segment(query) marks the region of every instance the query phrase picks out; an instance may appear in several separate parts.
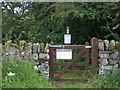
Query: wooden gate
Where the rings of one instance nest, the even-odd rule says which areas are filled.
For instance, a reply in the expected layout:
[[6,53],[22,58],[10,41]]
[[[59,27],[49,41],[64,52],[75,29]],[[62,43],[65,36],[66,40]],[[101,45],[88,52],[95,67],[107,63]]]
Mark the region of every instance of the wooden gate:
[[[88,78],[87,74],[88,76],[89,65],[89,43],[87,42],[86,41],[85,45],[50,45],[49,48],[50,52],[49,50],[50,60],[49,59],[50,72],[50,79],[57,81],[76,81],[87,80]],[[72,59],[67,61],[68,60],[56,60],[56,49],[78,49],[80,50],[79,53],[75,54],[73,52],[72,56]],[[84,57],[84,62],[82,62],[76,61],[79,59],[81,58],[83,59]],[[70,73],[71,74],[76,74],[76,76],[74,76],[71,78],[69,78]],[[60,70],[56,70],[55,68],[57,67],[62,67],[62,69]],[[66,75],[63,74],[68,74],[68,76],[65,76],[68,78],[62,77]],[[72,78],[75,77],[77,78]],[[79,67],[80,65],[81,67]],[[81,69],[82,68],[82,71]]]

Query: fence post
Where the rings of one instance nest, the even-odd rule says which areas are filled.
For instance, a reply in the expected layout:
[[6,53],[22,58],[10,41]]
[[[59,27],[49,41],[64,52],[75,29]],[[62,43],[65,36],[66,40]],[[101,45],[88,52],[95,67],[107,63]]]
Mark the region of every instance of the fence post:
[[92,37],[92,73],[95,74],[97,73],[98,69],[98,39],[94,37],[93,39]]

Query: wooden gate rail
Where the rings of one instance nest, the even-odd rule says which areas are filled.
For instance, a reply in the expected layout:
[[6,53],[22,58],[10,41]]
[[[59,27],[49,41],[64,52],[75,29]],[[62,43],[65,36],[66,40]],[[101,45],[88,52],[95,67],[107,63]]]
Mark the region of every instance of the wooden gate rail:
[[[70,63],[70,64],[67,65],[59,74],[56,78],[60,79],[61,75],[69,68],[70,68],[70,67],[76,60],[77,58],[78,60],[79,56],[75,56],[77,57],[73,57],[73,58]],[[83,52],[83,49],[80,53],[80,57],[81,56]]]

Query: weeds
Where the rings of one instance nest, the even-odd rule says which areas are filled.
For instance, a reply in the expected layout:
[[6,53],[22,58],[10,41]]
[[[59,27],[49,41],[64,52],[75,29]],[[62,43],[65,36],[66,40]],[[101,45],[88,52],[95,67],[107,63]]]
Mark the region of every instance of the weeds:
[[[36,88],[49,88],[53,86],[49,84],[48,81],[45,80],[43,76],[41,76],[33,70],[32,66],[28,63],[30,62],[25,62],[19,61],[9,62],[5,60],[4,62],[3,60],[3,65],[2,72],[3,70],[2,76],[3,78],[2,79],[3,83],[2,84],[4,88],[31,88],[29,87]],[[8,76],[7,72],[8,73],[10,72],[15,73],[15,75],[13,76]]]
[[[80,82],[54,82],[50,80],[51,81],[46,80],[44,77],[37,73],[33,70],[33,65],[28,62],[29,61],[23,62],[24,61],[15,60],[12,62],[10,62],[6,60],[3,61],[2,74],[2,87],[5,88],[120,88],[120,73],[117,73],[107,72],[106,75],[101,76],[99,75],[92,75],[90,71],[89,73],[89,77],[90,77],[89,81],[84,83]],[[9,76],[8,73],[10,73],[10,72],[14,74],[15,75]]]
[[[93,85],[97,88],[120,88],[120,73],[114,73],[111,71],[107,71],[105,75],[99,76],[101,75],[97,75],[93,76],[93,78],[92,85]],[[97,85],[96,86],[96,84],[97,84]]]

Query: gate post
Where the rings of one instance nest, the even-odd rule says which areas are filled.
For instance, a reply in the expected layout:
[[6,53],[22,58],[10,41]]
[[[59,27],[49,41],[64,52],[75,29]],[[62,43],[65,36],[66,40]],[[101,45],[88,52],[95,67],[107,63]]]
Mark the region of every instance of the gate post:
[[[50,55],[49,64],[49,69],[50,67],[49,72],[49,78],[52,79],[53,77],[53,66],[52,68],[54,60],[53,59],[53,50],[49,45],[49,57]],[[54,45],[54,42],[51,42],[50,45]]]
[[97,73],[98,69],[98,39],[94,37],[93,39],[92,37],[92,73],[95,74]]
[[[89,48],[87,48],[85,49],[86,55],[86,61],[85,59],[86,64],[85,68],[86,72],[86,75],[88,75],[89,65]],[[89,46],[89,43],[87,42],[86,41],[85,46]]]

